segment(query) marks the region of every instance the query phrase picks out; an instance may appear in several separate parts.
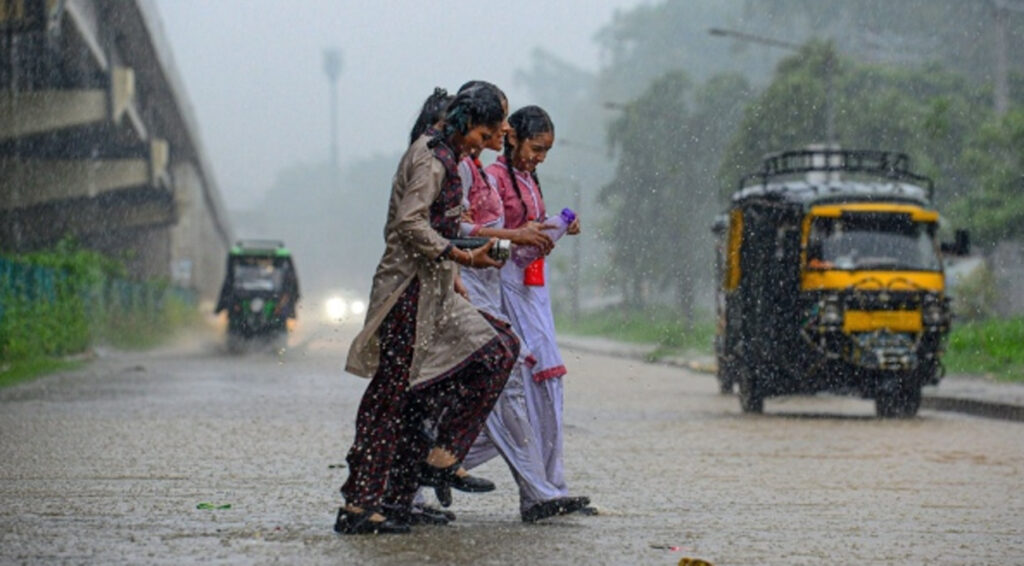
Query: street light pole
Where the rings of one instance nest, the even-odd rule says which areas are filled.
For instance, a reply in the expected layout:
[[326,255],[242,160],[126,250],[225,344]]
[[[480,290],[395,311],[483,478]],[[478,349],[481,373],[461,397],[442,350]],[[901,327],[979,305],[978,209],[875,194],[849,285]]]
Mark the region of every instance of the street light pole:
[[[825,66],[825,75],[826,91],[825,100],[826,126],[825,136],[827,144],[831,146],[835,144],[835,122],[834,93],[835,55],[831,49],[826,55]],[[795,52],[801,52],[801,45],[795,43],[733,30],[718,28],[710,28],[708,31],[710,35],[721,37],[731,37],[736,39],[783,49]]]
[[341,50],[334,48],[324,49],[323,56],[323,68],[329,82],[330,131],[330,151],[329,160],[333,171],[338,171],[338,135],[337,120],[338,116],[337,101],[337,83],[342,67]]

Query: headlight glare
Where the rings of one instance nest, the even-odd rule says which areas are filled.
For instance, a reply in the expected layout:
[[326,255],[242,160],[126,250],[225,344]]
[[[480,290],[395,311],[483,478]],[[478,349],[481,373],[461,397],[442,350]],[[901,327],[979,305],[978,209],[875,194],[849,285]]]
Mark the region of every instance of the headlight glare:
[[345,317],[348,311],[348,307],[344,299],[337,297],[331,297],[325,304],[326,311],[329,319],[334,320],[339,320]]

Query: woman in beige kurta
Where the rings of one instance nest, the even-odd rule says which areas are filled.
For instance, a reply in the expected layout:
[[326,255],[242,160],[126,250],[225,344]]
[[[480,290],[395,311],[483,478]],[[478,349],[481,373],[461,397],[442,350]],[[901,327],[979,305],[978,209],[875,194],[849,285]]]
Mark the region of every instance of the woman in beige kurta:
[[[457,265],[500,267],[487,254],[490,246],[470,251],[453,248],[448,239],[457,237],[462,208],[462,188],[456,165],[462,156],[477,153],[492,136],[498,136],[504,115],[499,97],[490,89],[480,88],[458,94],[448,108],[443,128],[430,130],[408,148],[394,176],[385,232],[386,249],[375,273],[366,324],[351,346],[346,367],[353,374],[372,378],[362,398],[356,422],[356,437],[347,457],[349,478],[341,489],[347,503],[339,512],[335,530],[343,533],[408,532],[408,527],[379,513],[385,492],[390,491],[388,503],[408,505],[423,476],[434,483],[457,482],[455,473],[505,384],[519,349],[518,340],[505,323],[480,312],[453,289]],[[436,418],[444,408],[446,426],[440,427],[432,448],[420,432],[424,418]]]

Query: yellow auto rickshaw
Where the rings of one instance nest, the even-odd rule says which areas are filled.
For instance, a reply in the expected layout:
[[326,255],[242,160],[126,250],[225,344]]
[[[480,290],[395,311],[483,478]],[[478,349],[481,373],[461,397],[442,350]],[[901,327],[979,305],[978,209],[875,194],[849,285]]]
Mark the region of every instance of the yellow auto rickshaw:
[[718,278],[717,293],[718,329],[715,343],[719,382],[723,393],[738,385],[742,411],[761,413],[765,397],[826,392],[858,395],[875,400],[876,412],[881,417],[909,417],[918,413],[923,385],[938,383],[942,375],[941,358],[951,319],[941,253],[968,254],[968,233],[958,230],[955,244],[938,244],[939,215],[933,204],[934,182],[911,171],[906,154],[868,150],[806,149],[768,155],[761,170],[743,178],[726,212],[716,221]]

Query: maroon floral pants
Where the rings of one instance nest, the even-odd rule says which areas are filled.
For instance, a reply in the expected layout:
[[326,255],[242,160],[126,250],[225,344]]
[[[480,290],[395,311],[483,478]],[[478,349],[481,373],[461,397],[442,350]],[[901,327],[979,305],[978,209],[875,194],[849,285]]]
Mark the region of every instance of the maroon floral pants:
[[[446,375],[414,388],[409,388],[409,369],[412,360],[419,289],[419,280],[414,278],[385,319],[379,330],[381,350],[379,367],[364,393],[357,413],[355,438],[347,457],[349,476],[341,491],[347,503],[367,509],[377,509],[383,504],[407,506],[418,487],[419,467],[433,445],[447,450],[461,460],[469,450],[505,385],[519,350],[518,340],[507,324],[484,315],[499,334]],[[425,420],[438,422],[436,439],[432,441],[422,428]]]

